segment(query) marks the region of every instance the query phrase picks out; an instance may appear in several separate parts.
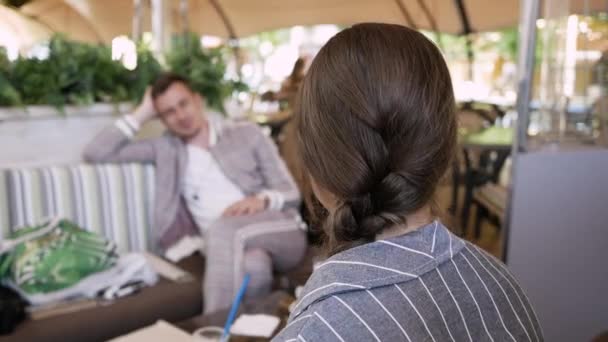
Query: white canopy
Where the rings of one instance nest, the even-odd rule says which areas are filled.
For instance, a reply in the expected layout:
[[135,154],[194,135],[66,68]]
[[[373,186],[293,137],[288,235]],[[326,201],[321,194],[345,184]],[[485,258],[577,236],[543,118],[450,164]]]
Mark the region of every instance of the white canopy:
[[47,39],[52,32],[43,25],[22,15],[22,14],[15,10],[4,5],[0,5],[0,46],[9,46],[21,50],[28,48],[40,41]]
[[[517,25],[519,18],[519,0],[189,0],[189,24],[191,30],[199,33],[224,37],[242,37],[264,31],[297,25],[330,24],[350,25],[354,23],[368,21],[397,23],[413,27],[455,34],[480,31],[490,31]],[[55,30],[63,32],[77,39],[109,42],[114,37],[123,34],[129,35],[132,27],[133,2],[129,0],[35,0],[22,7],[23,12],[40,20]],[[607,10],[605,0],[570,0],[572,10],[581,13],[586,2],[591,10]],[[171,15],[175,30],[180,27],[179,0],[171,0]],[[145,30],[149,30],[149,12],[147,12],[143,26]]]
[[55,32],[61,32],[73,39],[88,42],[104,42],[108,43],[117,36],[122,35],[130,36],[132,28],[133,6],[133,0],[34,0],[21,7],[21,12],[45,24]]

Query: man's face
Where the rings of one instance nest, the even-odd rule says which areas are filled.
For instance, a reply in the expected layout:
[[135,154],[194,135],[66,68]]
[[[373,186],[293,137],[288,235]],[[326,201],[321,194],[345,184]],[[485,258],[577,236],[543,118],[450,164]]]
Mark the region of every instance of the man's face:
[[170,132],[183,139],[187,139],[192,137],[198,133],[202,126],[204,121],[203,102],[201,97],[190,90],[187,86],[180,82],[175,82],[169,86],[165,92],[161,94],[154,100],[154,104],[161,120]]

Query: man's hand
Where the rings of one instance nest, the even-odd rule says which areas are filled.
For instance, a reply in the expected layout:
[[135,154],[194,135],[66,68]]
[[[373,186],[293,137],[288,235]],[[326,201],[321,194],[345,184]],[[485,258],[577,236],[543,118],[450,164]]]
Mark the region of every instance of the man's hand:
[[248,197],[234,204],[229,207],[223,212],[222,217],[229,217],[255,214],[265,210],[267,206],[266,200],[262,198],[254,197]]
[[151,94],[151,89],[152,88],[148,87],[141,102],[135,110],[133,116],[138,122],[141,125],[153,119],[157,116],[156,109],[155,109]]

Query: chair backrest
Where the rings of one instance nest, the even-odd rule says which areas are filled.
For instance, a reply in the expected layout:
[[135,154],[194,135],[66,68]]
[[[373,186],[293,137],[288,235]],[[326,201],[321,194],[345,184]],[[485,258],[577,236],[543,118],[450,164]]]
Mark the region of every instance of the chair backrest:
[[38,223],[46,217],[58,216],[72,220],[85,229],[95,232],[117,243],[119,251],[133,251],[154,250],[151,231],[154,199],[154,166],[141,164],[101,164],[97,165],[79,164],[78,165],[0,170],[0,238],[5,238],[14,230],[24,226]]
[[484,126],[488,121],[481,116],[473,110],[458,110],[457,113],[457,120],[459,129],[464,129],[468,133],[474,133],[479,131],[484,128]]

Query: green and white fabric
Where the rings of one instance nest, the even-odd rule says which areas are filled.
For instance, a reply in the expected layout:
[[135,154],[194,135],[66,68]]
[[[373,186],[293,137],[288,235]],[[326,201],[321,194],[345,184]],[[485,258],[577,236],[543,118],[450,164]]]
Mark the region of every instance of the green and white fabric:
[[151,232],[154,197],[154,176],[155,170],[152,165],[136,164],[116,164],[95,165],[81,164],[72,166],[56,166],[33,169],[8,169],[0,172],[0,238],[8,236],[15,227],[31,226],[40,222],[43,218],[56,216],[69,219],[85,229],[96,233],[116,243],[119,252],[155,250]]
[[78,282],[72,286],[59,290],[47,293],[38,293],[30,294],[20,291],[23,297],[33,306],[38,306],[52,304],[68,300],[82,298],[94,298],[101,297],[105,299],[113,299],[122,296],[121,291],[127,288],[135,286],[139,288],[156,284],[159,278],[157,274],[144,254],[140,253],[129,253],[119,257],[115,264],[111,267],[105,270],[91,274]]
[[91,298],[102,296],[107,299],[113,299],[132,292],[139,288],[155,284],[158,280],[158,276],[149,263],[143,253],[129,253],[119,257],[116,253],[116,247],[114,243],[92,232],[84,230],[68,220],[53,218],[35,226],[19,228],[7,239],[0,241],[0,279],[4,285],[10,286],[17,291],[33,306],[44,305],[82,297]]
[[109,269],[116,263],[118,256],[115,251],[115,244],[94,233],[86,231],[71,222],[66,220],[52,219],[35,226],[24,227],[13,233],[9,240],[5,240],[7,245],[12,245],[9,251],[4,252],[0,260],[0,277],[3,281],[7,281],[24,293],[28,295],[49,293],[69,288],[88,276]]

